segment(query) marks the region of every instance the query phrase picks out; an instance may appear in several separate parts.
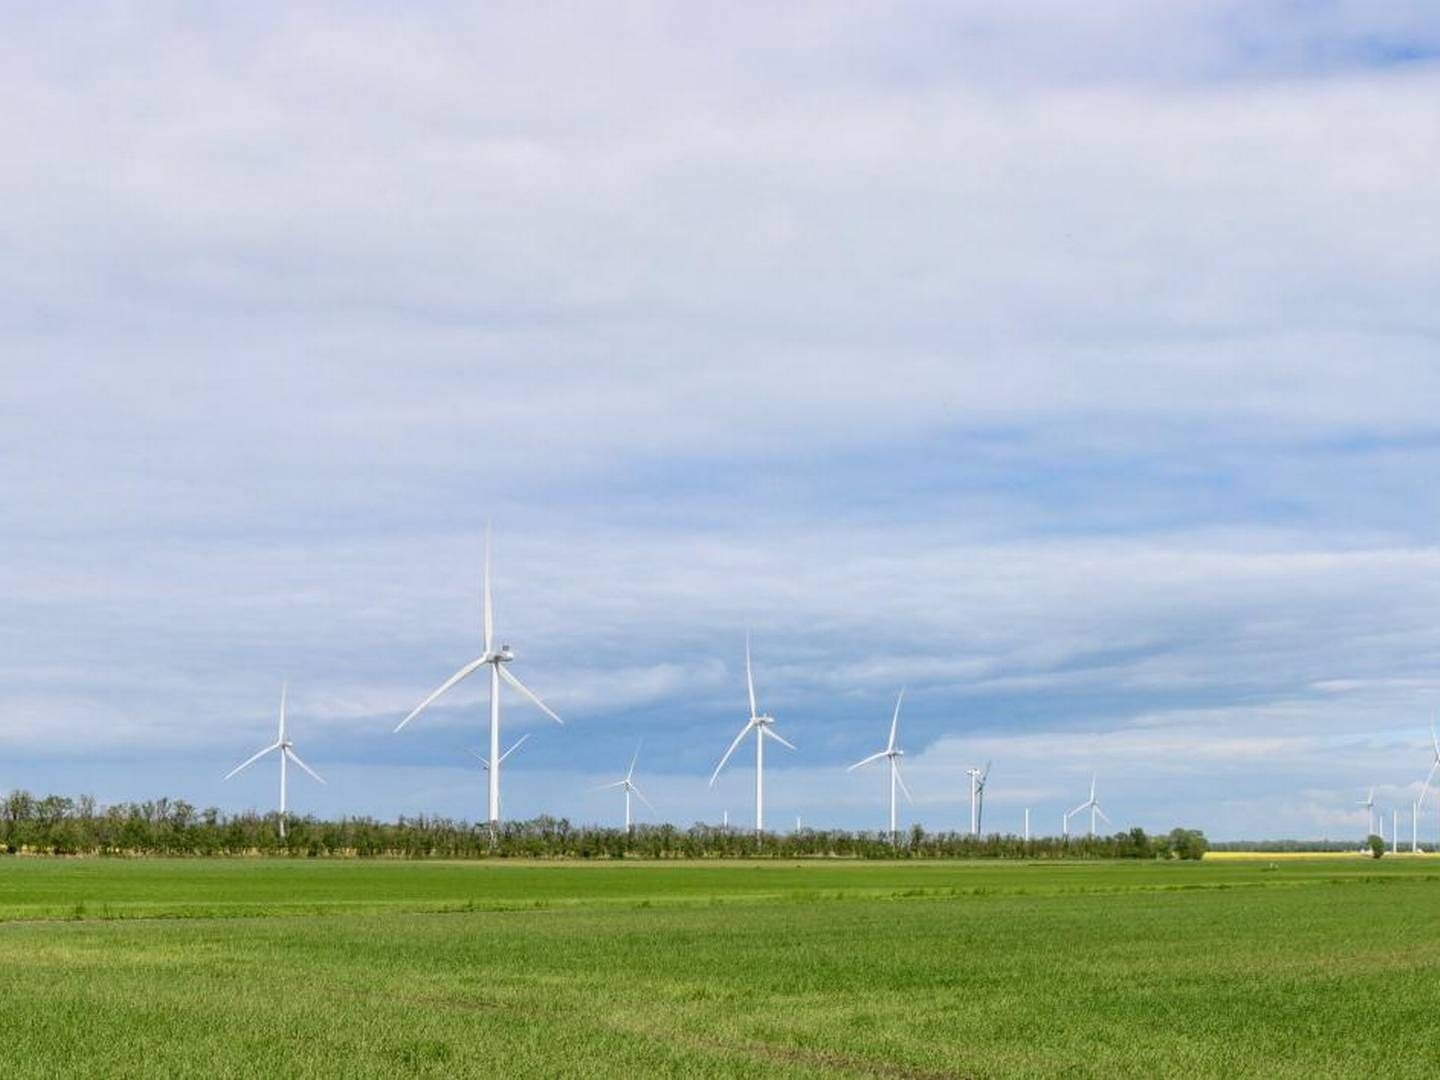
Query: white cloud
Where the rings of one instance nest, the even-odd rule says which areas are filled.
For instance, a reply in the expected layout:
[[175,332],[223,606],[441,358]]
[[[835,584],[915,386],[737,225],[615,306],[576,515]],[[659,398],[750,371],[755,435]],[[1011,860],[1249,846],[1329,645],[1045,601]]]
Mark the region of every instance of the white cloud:
[[[584,716],[721,714],[734,697],[740,631],[755,626],[763,692],[839,758],[850,736],[820,725],[829,708],[860,709],[906,682],[936,705],[923,730],[970,729],[1012,707],[1040,731],[1154,732],[1150,752],[1202,764],[1290,737],[1404,728],[1435,687],[1433,472],[1434,205],[1438,33],[1423,6],[1059,3],[761,8],[491,10],[399,14],[255,7],[182,19],[171,13],[15,14],[0,45],[0,248],[0,489],[8,519],[0,541],[0,741],[37,758],[82,747],[214,745],[265,724],[276,682],[291,674],[298,710],[329,739],[400,712],[476,647],[477,531],[487,517],[500,525],[501,622],[556,707]],[[1208,714],[1264,728],[1163,748]],[[697,769],[698,748],[670,748],[676,774]],[[467,711],[436,713],[437,740]]]

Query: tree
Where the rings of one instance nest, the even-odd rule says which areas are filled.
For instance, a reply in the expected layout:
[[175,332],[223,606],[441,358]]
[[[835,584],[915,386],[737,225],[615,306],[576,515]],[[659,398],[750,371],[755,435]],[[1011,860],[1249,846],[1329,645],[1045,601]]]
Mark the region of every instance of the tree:
[[1176,827],[1169,835],[1170,848],[1179,859],[1199,861],[1208,849],[1208,841],[1201,830],[1180,828]]
[[1372,857],[1376,859],[1382,858],[1385,853],[1385,842],[1382,836],[1371,834],[1367,840]]

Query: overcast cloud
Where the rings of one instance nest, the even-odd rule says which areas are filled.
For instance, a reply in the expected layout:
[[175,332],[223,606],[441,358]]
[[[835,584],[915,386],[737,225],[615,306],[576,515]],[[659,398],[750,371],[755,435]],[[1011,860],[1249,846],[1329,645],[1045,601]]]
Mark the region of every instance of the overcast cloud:
[[744,767],[708,790],[707,775],[744,718],[743,633],[753,630],[760,695],[801,751],[775,754],[768,786],[775,819],[871,828],[883,821],[883,787],[842,770],[877,747],[899,686],[917,820],[941,829],[966,821],[964,767],[994,759],[993,824],[1052,831],[1098,770],[1103,803],[1118,824],[1203,826],[1217,836],[1359,835],[1363,790],[1407,813],[1426,769],[1437,695],[1440,261],[1440,20],[1428,3],[1110,3],[719,5],[250,5],[234,10],[120,3],[74,13],[39,4],[6,8],[0,50],[0,785],[122,799],[168,795],[233,808],[270,805],[273,776],[218,779],[266,738],[287,676],[297,743],[331,785],[295,789],[302,812],[480,814],[482,781],[456,749],[482,740],[484,686],[466,686],[397,737],[389,730],[430,688],[478,651],[481,535],[494,522],[499,621],[525,678],[570,721],[560,729],[517,703],[506,726],[537,732],[506,775],[506,812],[612,819],[617,808],[584,789],[623,766],[641,735],[646,794],[674,821],[750,816]]

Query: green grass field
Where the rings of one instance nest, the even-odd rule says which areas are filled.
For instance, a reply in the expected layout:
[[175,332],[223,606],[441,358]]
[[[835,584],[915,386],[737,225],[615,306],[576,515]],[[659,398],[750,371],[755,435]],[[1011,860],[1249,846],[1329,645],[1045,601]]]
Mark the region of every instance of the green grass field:
[[571,864],[8,859],[0,863],[0,1076],[825,1076],[1428,1076],[1440,1071],[1440,860],[1244,860],[1186,865],[1062,863]]

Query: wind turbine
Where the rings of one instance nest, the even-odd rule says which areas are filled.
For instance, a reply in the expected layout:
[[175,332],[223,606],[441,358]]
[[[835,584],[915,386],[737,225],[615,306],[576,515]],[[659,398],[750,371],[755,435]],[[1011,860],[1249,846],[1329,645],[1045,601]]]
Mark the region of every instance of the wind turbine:
[[[502,762],[514,752],[530,737],[530,733],[526,733],[519,738],[515,743],[500,756],[500,762]],[[476,752],[467,748],[466,752],[478,762],[485,771],[489,771],[489,760]]]
[[983,794],[985,786],[992,763],[988,762],[983,770],[972,768],[966,771],[971,779],[971,836],[978,836],[980,832],[983,809]]
[[1376,825],[1374,795],[1374,788],[1372,787],[1369,791],[1366,799],[1357,801],[1357,805],[1367,809],[1369,816],[1369,830],[1366,836],[1376,835]]
[[710,780],[710,787],[714,785],[721,771],[743,739],[753,729],[756,735],[756,802],[755,825],[757,837],[763,834],[764,787],[763,782],[764,738],[772,738],[793,751],[796,747],[773,730],[774,718],[759,712],[756,701],[750,653],[750,642],[748,632],[746,638],[746,670],[750,709],[750,718],[724,754]]
[[[514,744],[501,755],[499,759],[501,763],[520,747],[530,736],[527,732],[519,738]],[[489,760],[473,750],[466,748],[466,752],[477,761],[483,770],[490,772]]]
[[1096,778],[1092,773],[1092,782],[1089,799],[1069,812],[1066,819],[1088,808],[1091,812],[1089,835],[1093,837],[1096,832],[1096,820],[1097,816],[1108,824],[1112,824],[1099,805],[1096,795]]
[[599,785],[595,790],[603,790],[615,788],[623,788],[625,796],[625,827],[627,834],[631,829],[631,795],[633,794],[653,812],[658,813],[653,806],[633,782],[633,775],[642,743],[637,743],[637,747],[625,777],[617,782]]
[[269,753],[279,750],[280,775],[279,834],[283,839],[286,835],[287,793],[287,761],[292,761],[323,786],[326,782],[296,755],[286,729],[286,704],[288,689],[288,681],[282,687],[277,740],[240,764],[223,778],[227,781]]
[[[1433,757],[1431,767],[1422,786],[1422,790],[1417,800],[1415,813],[1417,817],[1437,773],[1440,769],[1440,738],[1432,724],[1432,745]],[[1418,840],[1414,846],[1418,847]]]
[[890,783],[890,832],[893,843],[897,838],[897,815],[896,792],[897,784],[904,793],[908,801],[913,805],[913,800],[901,777],[898,760],[905,753],[896,746],[898,722],[904,691],[903,688],[898,695],[886,748],[865,758],[849,767],[848,771],[853,771],[881,759],[886,759],[889,765]]
[[444,693],[486,665],[490,667],[490,698],[489,754],[486,763],[488,775],[488,810],[490,827],[493,835],[500,821],[500,765],[503,760],[500,750],[500,684],[502,679],[526,697],[557,723],[564,723],[538,696],[509,671],[506,665],[513,661],[514,655],[508,644],[502,644],[497,651],[494,646],[494,624],[490,564],[490,533],[487,525],[485,545],[483,591],[483,626],[484,638],[482,654],[461,668],[421,702],[394,730],[396,734]]

